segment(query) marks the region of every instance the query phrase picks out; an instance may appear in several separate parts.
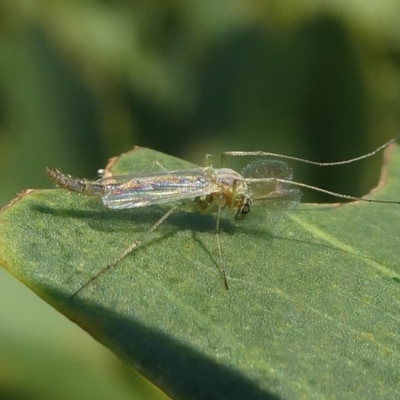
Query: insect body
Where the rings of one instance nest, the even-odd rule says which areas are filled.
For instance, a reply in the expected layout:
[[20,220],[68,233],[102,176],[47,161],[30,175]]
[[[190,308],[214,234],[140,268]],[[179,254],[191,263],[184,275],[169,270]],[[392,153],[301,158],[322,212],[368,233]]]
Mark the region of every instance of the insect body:
[[[165,214],[146,232],[146,236],[157,228],[174,212],[180,208],[188,208],[193,211],[205,214],[212,213],[217,213],[215,233],[219,256],[220,270],[224,280],[225,287],[229,288],[225,274],[219,237],[221,211],[227,208],[234,216],[236,220],[243,220],[250,211],[253,201],[262,200],[269,201],[271,208],[288,209],[293,207],[299,202],[301,195],[300,190],[290,185],[292,177],[292,171],[285,162],[274,160],[257,160],[247,166],[243,171],[243,175],[229,168],[214,168],[210,166],[206,167],[171,171],[166,171],[107,177],[94,181],[83,179],[76,179],[64,174],[57,169],[47,169],[48,176],[61,187],[88,195],[99,195],[105,207],[112,209],[121,209],[134,208],[166,203],[176,204]],[[135,241],[119,257],[80,288],[72,297],[74,296],[101,273],[110,268],[136,248],[140,241]],[[249,185],[245,176],[263,180]]]
[[75,179],[62,173],[56,169],[47,169],[48,174],[58,185],[67,189],[89,195],[101,195],[104,206],[111,209],[121,209],[134,208],[173,202],[181,202],[194,199],[193,208],[202,213],[214,212],[227,207],[240,219],[243,209],[250,207],[250,199],[247,193],[248,187],[242,176],[236,172],[227,168],[221,169],[215,169],[211,167],[199,168],[146,174],[124,175],[105,178],[94,181]]
[[[169,171],[164,169],[158,172],[144,173],[106,177],[93,181],[82,179],[76,179],[64,174],[60,170],[47,168],[48,175],[59,186],[69,190],[89,195],[99,195],[105,207],[112,209],[128,209],[160,204],[173,203],[172,207],[152,226],[144,234],[143,238],[155,230],[173,213],[179,209],[185,208],[205,214],[216,213],[215,234],[219,257],[219,265],[226,289],[228,289],[219,237],[221,213],[225,208],[231,212],[236,220],[242,220],[248,215],[254,202],[263,201],[272,213],[293,208],[300,200],[301,194],[299,187],[311,189],[349,200],[358,200],[382,203],[400,203],[391,201],[382,201],[345,195],[333,192],[309,185],[293,181],[293,172],[284,161],[273,159],[262,159],[251,162],[240,173],[228,168],[213,168],[207,157],[209,166]],[[392,139],[371,153],[354,159],[331,163],[318,163],[293,157],[263,152],[224,152],[221,157],[250,155],[267,156],[274,156],[278,158],[287,158],[323,166],[350,163],[374,154],[396,139]],[[71,297],[71,299],[101,274],[113,267],[123,258],[134,250],[143,241],[140,239],[133,242],[113,261],[80,287]]]

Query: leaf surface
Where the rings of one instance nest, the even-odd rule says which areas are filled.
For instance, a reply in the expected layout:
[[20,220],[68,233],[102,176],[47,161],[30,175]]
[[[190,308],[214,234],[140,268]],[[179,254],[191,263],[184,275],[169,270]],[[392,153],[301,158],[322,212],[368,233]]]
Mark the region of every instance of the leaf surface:
[[[225,290],[219,270],[214,217],[182,212],[173,215],[153,233],[143,237],[143,233],[165,213],[168,207],[151,206],[133,210],[106,210],[97,197],[90,197],[60,189],[28,190],[3,209],[0,215],[0,263],[41,297],[120,356],[172,397],[181,399],[242,398],[263,399],[272,398],[395,398],[399,396],[400,340],[400,257],[400,205],[357,202],[339,205],[302,205],[286,214],[277,222],[263,205],[255,206],[245,221],[234,222],[230,215],[224,215],[221,228],[221,244],[230,290]],[[194,167],[187,162],[146,149],[138,148],[110,162],[108,169],[114,174],[140,172],[155,159],[169,169]],[[371,195],[377,199],[400,200],[400,150],[393,145],[386,153],[385,173],[379,189]],[[82,285],[114,259],[133,241],[144,238],[144,243],[110,270],[98,277],[71,301],[70,296]]]

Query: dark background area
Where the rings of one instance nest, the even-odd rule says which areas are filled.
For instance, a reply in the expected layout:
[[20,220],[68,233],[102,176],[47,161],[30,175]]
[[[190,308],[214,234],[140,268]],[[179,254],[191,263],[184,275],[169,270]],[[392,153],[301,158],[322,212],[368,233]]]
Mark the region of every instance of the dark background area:
[[[203,1],[100,1],[0,0],[0,205],[4,205],[23,189],[53,187],[45,175],[45,166],[54,166],[79,177],[94,178],[109,158],[131,149],[135,145],[149,147],[202,165],[205,153],[213,153],[218,167],[219,153],[226,150],[261,150],[287,154],[319,161],[334,161],[354,157],[370,151],[397,134],[400,103],[400,3],[395,1],[372,2],[258,1],[239,0]],[[0,270],[0,392],[11,393],[17,398],[42,398],[52,392],[50,387],[65,387],[65,398],[89,398],[102,372],[109,379],[111,368],[116,379],[110,385],[116,385],[129,396],[133,389],[131,372],[74,326],[45,305],[20,284]],[[362,195],[375,185],[380,171],[381,155],[356,165],[326,169],[294,164],[296,180],[348,194]],[[306,192],[303,201],[335,201],[337,200]],[[229,165],[240,170],[245,160],[229,160]],[[76,374],[76,364],[87,371]],[[85,390],[72,379],[81,379]],[[53,364],[59,365],[59,373],[54,372]]]

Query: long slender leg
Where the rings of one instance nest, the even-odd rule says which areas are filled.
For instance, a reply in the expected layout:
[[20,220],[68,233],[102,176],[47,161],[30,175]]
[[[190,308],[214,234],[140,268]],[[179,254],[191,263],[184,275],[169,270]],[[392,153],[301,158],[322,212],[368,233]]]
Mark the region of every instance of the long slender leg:
[[238,180],[234,178],[232,186],[232,190],[231,201],[229,207],[230,211],[232,212],[235,206],[235,202],[237,195],[237,190]]
[[207,167],[212,167],[213,165],[213,158],[212,154],[206,154],[205,157],[204,166]]
[[128,247],[111,263],[101,270],[91,278],[84,284],[75,292],[73,294],[70,298],[70,300],[73,300],[75,296],[101,275],[112,268],[120,261],[125,257],[136,249],[139,244],[144,240],[140,239],[147,236],[151,233],[155,231],[165,220],[179,208],[179,204],[171,208],[154,224],[146,231],[142,234],[140,238],[131,243],[129,247]]
[[222,203],[220,202],[219,204],[217,217],[216,221],[215,234],[217,247],[219,258],[219,266],[220,272],[224,281],[224,285],[227,291],[229,289],[225,272],[224,265],[224,259],[223,259],[219,233],[220,231],[220,222],[222,207]]
[[223,205],[223,201],[222,197],[215,197],[203,211],[205,215],[212,210],[213,210],[216,204],[218,205],[218,210],[216,219],[215,234],[216,241],[219,259],[219,267],[221,275],[224,281],[224,285],[227,290],[229,289],[225,272],[224,265],[224,261],[223,259],[219,233],[220,231],[220,222]]
[[[334,197],[350,200],[362,201],[367,202],[373,203],[396,204],[400,204],[400,201],[384,200],[376,200],[363,197],[358,197],[339,193],[327,190],[314,186],[290,180],[278,178],[245,178],[245,182],[250,183],[269,183],[273,182],[277,183],[277,182],[295,186],[305,188],[312,190],[330,195]],[[267,196],[257,198],[253,198],[253,200],[259,200],[266,199]]]
[[300,158],[296,157],[273,153],[260,151],[229,151],[221,153],[221,163],[223,168],[225,163],[225,158],[228,156],[264,156],[278,158],[287,159],[301,162],[321,166],[330,166],[346,164],[355,162],[372,156],[384,149],[397,140],[400,136],[400,134],[396,135],[396,136],[372,151],[363,155],[351,159],[334,162],[318,162]]

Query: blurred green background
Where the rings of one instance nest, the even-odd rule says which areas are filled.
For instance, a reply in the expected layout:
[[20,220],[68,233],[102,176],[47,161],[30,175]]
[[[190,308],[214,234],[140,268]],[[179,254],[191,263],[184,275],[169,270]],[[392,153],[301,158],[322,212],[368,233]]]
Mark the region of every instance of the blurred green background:
[[[364,154],[397,134],[400,105],[400,0],[354,2],[311,0],[221,0],[217,1],[163,0],[134,1],[124,0],[0,0],[0,205],[4,205],[23,189],[52,187],[44,173],[46,165],[59,167],[67,173],[92,179],[108,159],[137,145],[149,147],[202,164],[205,153],[213,153],[217,165],[219,152],[226,150],[262,150],[288,154],[320,161],[335,161]],[[15,399],[69,398],[128,398],[160,398],[161,394],[144,387],[141,379],[82,331],[57,313],[5,272],[0,270],[0,398]],[[381,160],[380,156],[357,165],[327,169],[295,165],[296,180],[353,195],[364,195],[378,180]],[[329,198],[306,193],[304,201],[333,201]],[[245,160],[230,160],[230,166],[239,169]]]

